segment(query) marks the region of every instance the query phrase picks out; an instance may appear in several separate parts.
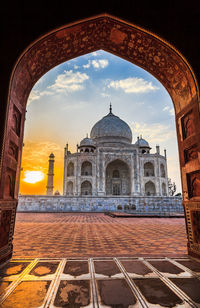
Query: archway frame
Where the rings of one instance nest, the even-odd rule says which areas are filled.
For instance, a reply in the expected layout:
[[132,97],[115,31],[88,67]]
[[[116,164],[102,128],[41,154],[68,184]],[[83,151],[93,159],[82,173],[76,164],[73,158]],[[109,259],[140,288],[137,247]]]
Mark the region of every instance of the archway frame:
[[[200,257],[200,241],[196,240],[197,229],[194,222],[199,216],[200,207],[199,203],[200,197],[192,194],[192,182],[194,177],[200,179],[200,128],[199,105],[199,88],[194,74],[188,62],[176,48],[158,36],[137,26],[107,14],[103,14],[69,24],[54,30],[40,37],[27,48],[18,59],[11,75],[7,101],[7,110],[3,135],[3,144],[1,144],[0,171],[1,175],[0,182],[0,232],[2,236],[0,244],[1,263],[12,256],[12,241],[17,204],[21,158],[22,150],[26,105],[29,94],[35,83],[48,71],[57,65],[73,58],[102,49],[141,67],[150,73],[162,83],[171,97],[175,107],[177,134],[184,201],[184,205],[188,238],[188,252]],[[14,187],[13,192],[9,197],[5,195],[5,191],[13,191],[5,188],[8,175],[11,179],[10,189]],[[188,120],[192,124],[188,130]],[[14,124],[17,118],[18,128]]]

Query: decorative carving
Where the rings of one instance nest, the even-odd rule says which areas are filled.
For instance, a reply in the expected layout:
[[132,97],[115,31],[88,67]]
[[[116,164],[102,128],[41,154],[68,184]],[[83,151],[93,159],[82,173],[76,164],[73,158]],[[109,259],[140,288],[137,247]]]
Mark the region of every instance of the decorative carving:
[[8,152],[9,155],[13,157],[17,162],[18,159],[18,146],[11,141],[10,142]]
[[12,94],[20,102],[24,101],[28,96],[30,90],[37,80],[49,70],[59,64],[68,60],[96,50],[103,49],[127,60],[147,70],[163,83],[166,88],[169,92],[173,100],[178,102],[174,105],[177,110],[187,105],[191,99],[195,95],[196,87],[195,82],[187,64],[168,43],[164,42],[152,34],[134,25],[130,25],[111,16],[102,15],[86,20],[81,21],[76,24],[64,27],[61,29],[53,31],[40,39],[36,43],[31,46],[21,59],[16,69],[15,80],[13,84],[14,88]]
[[190,198],[195,197],[200,197],[200,171],[197,171],[189,174],[187,174],[188,188],[188,193]]
[[0,213],[0,236],[0,248],[8,244],[9,240],[10,227],[11,223],[12,210],[2,210]]
[[193,146],[189,148],[184,150],[184,154],[185,162],[186,163],[197,158],[198,156],[198,152],[197,145],[193,145]]
[[20,136],[21,119],[21,115],[20,111],[15,107],[17,106],[14,106],[13,111],[12,124],[12,128],[17,135]]
[[200,211],[191,211],[191,215],[192,227],[193,239],[194,243],[200,244]]
[[116,154],[105,154],[105,169],[107,165],[111,162],[115,160],[121,160],[123,162],[127,163],[128,166],[130,166],[132,162],[131,159],[131,157],[127,157],[126,155],[119,156],[116,152]]
[[14,194],[15,180],[15,175],[16,175],[15,171],[12,170],[8,168],[7,171],[7,172],[5,176],[5,182],[4,197],[5,199],[9,199],[14,198]]
[[183,118],[181,119],[182,125],[183,140],[184,139],[185,139],[190,136],[195,132],[194,121],[194,116],[192,112],[187,113],[184,117],[183,115]]

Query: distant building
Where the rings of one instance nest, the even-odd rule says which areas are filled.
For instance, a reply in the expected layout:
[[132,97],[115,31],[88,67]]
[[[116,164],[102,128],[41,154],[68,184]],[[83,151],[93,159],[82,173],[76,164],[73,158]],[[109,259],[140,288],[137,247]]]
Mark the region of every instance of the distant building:
[[156,147],[156,153],[151,153],[151,148],[148,142],[141,137],[138,137],[135,143],[132,143],[132,133],[128,124],[112,113],[112,108],[110,105],[110,112],[94,125],[91,131],[90,136],[83,139],[77,147],[77,153],[71,153],[66,144],[64,158],[64,172],[63,195],[59,195],[58,190],[53,194],[53,172],[54,156],[52,153],[49,158],[49,166],[47,192],[47,196],[28,195],[20,196],[19,200],[18,211],[41,212],[96,212],[119,211],[135,211],[138,213],[159,213],[166,216],[170,212],[176,212],[183,213],[182,198],[177,196],[170,196],[168,189],[167,165],[166,150],[164,150],[164,155],[160,155],[160,150],[158,144]]
[[110,112],[93,126],[90,133],[90,139],[88,136],[81,141],[76,153],[71,153],[68,149],[68,145],[66,145],[64,159],[64,172],[63,195],[70,196],[139,196],[169,196],[168,187],[167,165],[166,150],[163,157],[160,153],[159,146],[156,146],[156,153],[150,153],[151,148],[148,142],[141,137],[138,137],[136,142],[132,144],[132,132],[128,124],[112,113],[112,108],[110,105]]

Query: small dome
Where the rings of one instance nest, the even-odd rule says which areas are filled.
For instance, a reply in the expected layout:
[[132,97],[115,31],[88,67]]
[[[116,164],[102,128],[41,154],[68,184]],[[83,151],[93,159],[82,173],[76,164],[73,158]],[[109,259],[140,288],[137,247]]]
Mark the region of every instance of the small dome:
[[80,146],[95,146],[94,141],[90,138],[87,137],[85,138],[80,142]]
[[132,141],[132,133],[130,128],[129,125],[118,117],[118,116],[113,115],[112,110],[110,106],[110,113],[104,117],[94,125],[91,131],[90,136],[93,140],[97,141],[110,142],[118,142],[131,143]]
[[57,189],[55,193],[54,192],[55,197],[56,195],[60,195],[60,193]]
[[141,138],[139,140],[139,137],[135,144],[136,145],[138,145],[140,147],[146,147],[150,148],[149,144],[145,139]]

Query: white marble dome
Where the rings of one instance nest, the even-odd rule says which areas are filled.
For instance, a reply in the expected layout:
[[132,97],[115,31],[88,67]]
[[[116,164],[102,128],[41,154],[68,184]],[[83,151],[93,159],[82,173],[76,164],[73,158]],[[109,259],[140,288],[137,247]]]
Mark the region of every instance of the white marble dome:
[[149,144],[145,139],[141,138],[137,140],[135,144],[136,145],[140,147],[146,147],[150,148]]
[[109,114],[105,116],[93,126],[93,127],[90,134],[91,139],[95,140],[96,142],[100,141],[105,142],[116,142],[131,143],[132,141],[132,133],[130,128],[128,124],[122,120],[117,116],[115,116],[112,112],[110,107],[110,111]]
[[82,140],[81,139],[80,146],[94,146],[95,145],[93,140],[90,138],[87,137],[85,138]]

